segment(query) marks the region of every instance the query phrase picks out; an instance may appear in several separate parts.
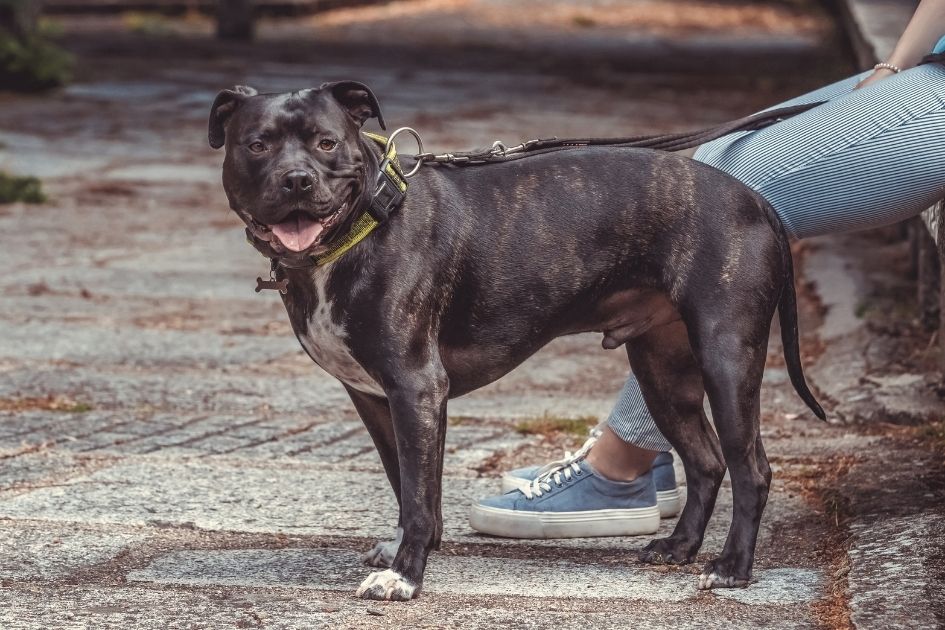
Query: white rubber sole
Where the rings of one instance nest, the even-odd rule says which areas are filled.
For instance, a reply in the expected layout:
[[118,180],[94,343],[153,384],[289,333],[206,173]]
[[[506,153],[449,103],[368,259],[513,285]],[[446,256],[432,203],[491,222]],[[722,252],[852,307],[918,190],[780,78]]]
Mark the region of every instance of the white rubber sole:
[[661,518],[672,518],[677,516],[681,510],[681,497],[678,488],[665,491],[657,491],[657,502]]
[[[678,488],[665,491],[657,491],[657,500],[660,516],[662,518],[671,518],[677,516],[681,510],[681,498]],[[502,494],[515,490],[522,490],[530,485],[530,480],[505,474],[502,478]]]
[[655,533],[659,529],[660,517],[659,509],[655,506],[631,509],[614,509],[574,512],[523,512],[482,506],[477,504],[470,510],[469,523],[474,530],[482,533],[509,538],[538,539],[646,535]]

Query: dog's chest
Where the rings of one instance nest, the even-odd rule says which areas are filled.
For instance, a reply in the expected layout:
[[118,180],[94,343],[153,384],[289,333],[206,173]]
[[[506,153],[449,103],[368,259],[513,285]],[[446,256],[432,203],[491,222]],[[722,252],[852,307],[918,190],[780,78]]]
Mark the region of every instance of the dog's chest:
[[363,392],[383,396],[384,392],[378,384],[353,357],[347,342],[348,336],[343,323],[332,318],[332,301],[327,289],[331,265],[315,270],[313,277],[318,303],[305,323],[306,328],[299,336],[299,340],[307,352],[322,369],[349,386]]

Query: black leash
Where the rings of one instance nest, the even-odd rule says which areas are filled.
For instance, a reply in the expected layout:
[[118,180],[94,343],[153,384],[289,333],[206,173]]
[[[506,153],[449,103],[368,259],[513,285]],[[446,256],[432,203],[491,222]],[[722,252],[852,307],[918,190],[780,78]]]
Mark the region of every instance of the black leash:
[[[606,146],[630,148],[645,148],[673,152],[692,148],[734,132],[758,130],[823,105],[825,101],[779,108],[758,113],[697,131],[677,133],[604,138],[574,138],[560,139],[555,137],[544,139],[533,139],[509,148],[498,140],[491,148],[441,154],[421,153],[414,157],[423,164],[439,164],[472,165],[506,161],[539,154],[578,147],[597,146]],[[918,65],[937,63],[945,65],[945,53],[927,55]]]
[[530,140],[509,148],[497,140],[491,148],[441,154],[421,153],[414,157],[425,164],[445,164],[472,165],[506,161],[554,151],[586,146],[607,146],[627,148],[644,148],[674,152],[698,146],[734,132],[758,130],[817,107],[824,102],[817,102],[786,107],[758,113],[711,127],[691,132],[604,138],[554,138]]

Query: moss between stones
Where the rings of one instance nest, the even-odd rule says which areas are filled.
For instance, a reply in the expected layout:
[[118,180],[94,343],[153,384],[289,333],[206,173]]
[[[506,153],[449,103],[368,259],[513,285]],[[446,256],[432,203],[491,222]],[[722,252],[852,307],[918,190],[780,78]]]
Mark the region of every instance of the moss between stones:
[[549,436],[562,433],[580,437],[586,437],[590,429],[598,423],[598,418],[591,416],[584,416],[575,418],[554,416],[547,413],[541,416],[520,421],[516,424],[515,429],[518,433],[525,435],[536,435]]
[[42,203],[46,201],[46,197],[42,190],[42,186],[40,180],[34,177],[21,177],[9,175],[0,170],[0,204],[17,202],[34,203]]
[[25,91],[39,91],[59,86],[71,79],[72,57],[40,35],[32,35],[22,38],[0,31],[0,90]]

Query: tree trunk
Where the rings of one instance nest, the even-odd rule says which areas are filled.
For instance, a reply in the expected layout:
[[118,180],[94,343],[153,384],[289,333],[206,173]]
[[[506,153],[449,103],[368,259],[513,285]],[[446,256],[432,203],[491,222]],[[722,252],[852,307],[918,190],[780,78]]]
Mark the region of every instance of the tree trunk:
[[919,317],[923,327],[930,331],[938,329],[940,321],[941,273],[940,254],[931,234],[923,221],[917,217],[913,222],[912,226],[917,243],[918,272],[917,276]]
[[939,256],[940,284],[939,334],[938,337],[940,366],[942,374],[942,381],[945,385],[945,215],[945,204],[938,204],[937,221],[933,223],[937,233],[937,247]]
[[42,6],[41,0],[0,0],[0,28],[22,39],[35,32]]
[[217,34],[219,38],[224,39],[245,41],[252,39],[254,33],[253,0],[217,0]]

